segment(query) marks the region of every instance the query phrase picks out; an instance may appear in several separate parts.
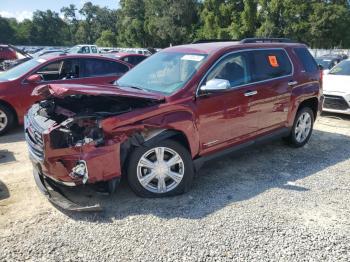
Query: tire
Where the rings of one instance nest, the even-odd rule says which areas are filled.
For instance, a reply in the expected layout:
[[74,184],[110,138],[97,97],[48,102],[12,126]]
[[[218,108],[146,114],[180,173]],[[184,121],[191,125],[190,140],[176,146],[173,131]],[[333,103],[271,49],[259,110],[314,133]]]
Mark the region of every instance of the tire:
[[9,108],[5,106],[0,104],[0,136],[6,133],[7,132],[13,127],[14,123],[15,117],[13,113]]
[[[131,153],[128,164],[127,171],[127,176],[130,187],[136,194],[142,197],[154,198],[155,197],[165,197],[178,195],[187,192],[191,187],[194,175],[194,171],[192,159],[190,154],[186,148],[180,144],[172,140],[165,140],[163,141],[157,142],[150,146],[142,146],[138,147]],[[161,161],[158,163],[157,155],[163,156]],[[171,159],[175,164],[168,163]]]
[[286,138],[286,140],[290,146],[295,147],[297,148],[302,147],[308,142],[312,134],[314,122],[314,114],[312,110],[308,107],[303,107],[297,112],[293,125],[290,135]]

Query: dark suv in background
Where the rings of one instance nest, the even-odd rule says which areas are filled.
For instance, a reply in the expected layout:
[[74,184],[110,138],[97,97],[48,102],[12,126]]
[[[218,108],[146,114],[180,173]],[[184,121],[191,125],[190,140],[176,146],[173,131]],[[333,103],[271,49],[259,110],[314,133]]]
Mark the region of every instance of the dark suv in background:
[[25,124],[26,138],[34,168],[35,178],[39,186],[54,203],[68,209],[83,210],[66,200],[62,205],[56,193],[50,197],[57,183],[70,186],[88,183],[106,182],[109,192],[113,191],[122,174],[126,176],[132,189],[139,195],[145,197],[160,197],[181,194],[190,188],[194,175],[204,161],[220,155],[254,145],[273,138],[282,137],[296,148],[306,144],[310,138],[315,120],[323,102],[321,74],[316,63],[305,45],[282,39],[246,39],[239,42],[213,42],[170,47],[150,57],[119,79],[114,87],[61,85],[47,85],[36,88],[33,95],[43,96],[44,100],[32,106],[27,115]]

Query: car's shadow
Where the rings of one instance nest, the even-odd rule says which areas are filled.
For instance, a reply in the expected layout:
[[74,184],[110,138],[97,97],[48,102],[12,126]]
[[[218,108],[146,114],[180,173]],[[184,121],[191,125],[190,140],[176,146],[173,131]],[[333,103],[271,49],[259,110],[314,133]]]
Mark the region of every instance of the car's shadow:
[[[24,141],[25,139],[24,135],[23,126],[18,126],[12,130],[9,131],[9,132],[2,136],[0,136],[0,145],[4,143],[10,143]],[[4,149],[2,148],[0,147],[0,149]]]
[[9,191],[6,185],[0,180],[0,201],[5,199],[9,198],[10,194],[9,195]]
[[238,154],[228,155],[205,164],[199,172],[199,176],[195,180],[191,191],[183,195],[169,198],[157,199],[146,199],[138,197],[131,191],[125,182],[118,188],[118,192],[111,196],[101,196],[86,188],[74,189],[65,192],[71,200],[81,203],[94,203],[99,202],[104,208],[104,212],[95,214],[68,212],[63,212],[74,219],[103,222],[108,222],[112,219],[120,219],[130,216],[144,214],[152,214],[166,219],[176,218],[199,219],[215,212],[230,204],[242,202],[257,196],[265,191],[276,188],[292,191],[302,194],[311,189],[297,184],[299,180],[311,176],[329,167],[348,159],[350,155],[350,136],[331,133],[315,130],[311,141],[303,148],[296,149],[286,146],[282,141],[278,141],[242,152]]

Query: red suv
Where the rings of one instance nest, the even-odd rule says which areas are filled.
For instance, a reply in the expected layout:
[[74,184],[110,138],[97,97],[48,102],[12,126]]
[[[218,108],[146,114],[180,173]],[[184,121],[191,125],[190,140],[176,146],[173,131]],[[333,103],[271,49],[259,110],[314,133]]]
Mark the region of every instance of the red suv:
[[70,55],[66,55],[52,56],[50,55],[34,58],[7,71],[0,74],[0,136],[7,131],[16,123],[22,124],[24,114],[33,103],[39,99],[35,96],[31,96],[33,89],[40,84],[49,84],[53,83],[70,84],[108,84],[113,82],[130,69],[132,65],[116,59],[104,57],[97,55]]
[[[321,77],[317,65],[305,45],[291,42],[285,39],[246,39],[239,42],[216,42],[185,45],[168,48],[150,57],[119,79],[113,89],[109,87],[74,85],[47,85],[36,88],[34,94],[46,97],[30,109],[26,118],[26,137],[34,167],[35,178],[40,188],[50,196],[57,184],[70,185],[105,182],[111,193],[122,175],[126,176],[131,187],[138,195],[145,197],[160,197],[181,194],[190,188],[194,175],[204,161],[226,153],[238,150],[273,138],[282,137],[295,147],[301,147],[310,139],[315,119],[322,106],[323,101]],[[56,192],[51,201],[65,208],[82,210],[70,202],[61,204]]]

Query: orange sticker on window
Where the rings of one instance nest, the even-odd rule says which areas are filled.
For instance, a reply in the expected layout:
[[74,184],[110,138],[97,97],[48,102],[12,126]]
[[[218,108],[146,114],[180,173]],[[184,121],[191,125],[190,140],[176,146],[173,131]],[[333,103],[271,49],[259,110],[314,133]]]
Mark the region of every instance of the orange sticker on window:
[[272,67],[279,67],[278,60],[277,62],[277,57],[275,56],[268,56],[269,62]]

